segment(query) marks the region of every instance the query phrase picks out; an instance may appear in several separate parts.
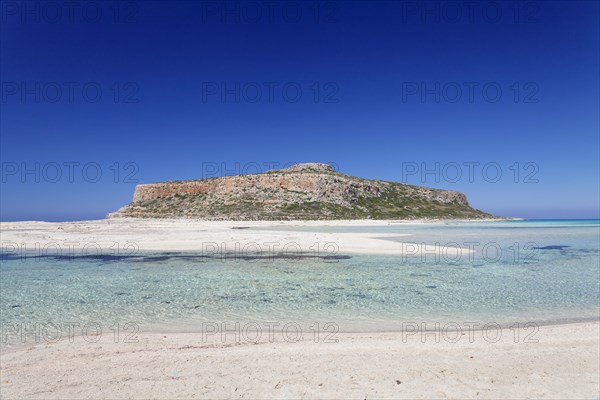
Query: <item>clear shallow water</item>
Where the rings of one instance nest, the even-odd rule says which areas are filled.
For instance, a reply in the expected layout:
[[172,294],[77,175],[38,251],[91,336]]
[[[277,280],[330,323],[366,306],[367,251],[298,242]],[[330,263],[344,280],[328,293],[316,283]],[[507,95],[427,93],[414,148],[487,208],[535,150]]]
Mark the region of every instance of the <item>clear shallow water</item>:
[[[98,257],[82,258],[38,257],[26,258],[3,255],[0,265],[0,322],[3,327],[27,324],[97,323],[104,327],[132,322],[143,330],[195,330],[207,322],[245,323],[258,321],[295,322],[302,324],[333,322],[343,331],[374,331],[399,329],[402,322],[449,322],[476,321],[506,323],[517,321],[550,321],[598,318],[600,297],[600,260],[599,256],[600,224],[596,221],[525,221],[513,222],[408,225],[340,228],[334,231],[390,233],[390,240],[448,246],[471,246],[473,254],[458,258],[429,255],[389,256],[353,255],[339,259],[306,258],[302,259],[208,259],[192,253],[170,253],[140,254],[130,258]],[[393,233],[412,233],[409,237],[394,238]]]

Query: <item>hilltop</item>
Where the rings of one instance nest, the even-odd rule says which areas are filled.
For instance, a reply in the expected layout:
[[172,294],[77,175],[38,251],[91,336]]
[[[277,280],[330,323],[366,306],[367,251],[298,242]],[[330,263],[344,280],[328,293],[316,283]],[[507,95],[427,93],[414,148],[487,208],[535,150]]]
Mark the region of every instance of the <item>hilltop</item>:
[[222,177],[187,181],[175,181],[137,185],[132,202],[107,217],[170,218],[195,218],[211,220],[318,220],[365,219],[483,219],[496,217],[470,207],[465,195],[459,192],[435,189],[386,181],[364,179],[347,175],[334,171],[330,165],[318,163],[305,163],[278,170],[272,170],[265,173]]

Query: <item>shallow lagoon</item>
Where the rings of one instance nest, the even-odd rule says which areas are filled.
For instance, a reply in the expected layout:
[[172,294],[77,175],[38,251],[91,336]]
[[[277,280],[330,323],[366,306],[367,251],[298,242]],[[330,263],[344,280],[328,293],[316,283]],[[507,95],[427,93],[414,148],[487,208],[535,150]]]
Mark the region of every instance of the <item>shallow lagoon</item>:
[[[207,322],[235,324],[260,321],[295,322],[305,324],[334,322],[341,331],[376,331],[400,329],[403,322],[452,322],[477,321],[510,324],[516,321],[552,322],[598,318],[600,295],[599,221],[508,221],[489,223],[402,224],[377,227],[305,227],[297,229],[321,231],[390,233],[390,240],[431,245],[470,247],[474,253],[460,257],[413,254],[393,257],[340,254],[318,257],[270,257],[263,255],[212,257],[196,253],[151,253],[117,257],[109,255],[84,257],[26,257],[4,254],[0,263],[0,321],[2,327],[38,324],[97,323],[105,327],[132,322],[141,330],[184,331],[200,329]],[[393,233],[408,233],[412,236],[394,237]]]

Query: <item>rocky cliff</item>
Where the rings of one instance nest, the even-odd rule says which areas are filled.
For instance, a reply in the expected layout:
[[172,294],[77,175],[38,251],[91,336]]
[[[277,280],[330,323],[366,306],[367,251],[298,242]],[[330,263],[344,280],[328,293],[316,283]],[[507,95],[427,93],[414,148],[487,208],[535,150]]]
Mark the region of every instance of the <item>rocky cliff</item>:
[[310,220],[333,219],[415,219],[419,218],[468,219],[494,218],[493,216],[470,207],[464,193],[421,187],[386,181],[361,179],[336,172],[328,164],[308,163],[258,174],[231,176],[190,181],[178,181],[137,185],[132,202],[108,217],[133,217],[156,218],[183,217],[216,220]]

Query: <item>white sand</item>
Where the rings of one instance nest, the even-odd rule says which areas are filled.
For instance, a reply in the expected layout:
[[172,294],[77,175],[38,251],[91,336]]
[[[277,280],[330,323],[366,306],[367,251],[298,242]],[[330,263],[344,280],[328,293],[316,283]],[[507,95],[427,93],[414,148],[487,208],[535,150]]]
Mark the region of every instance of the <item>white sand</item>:
[[139,343],[116,344],[109,338],[94,344],[79,340],[37,345],[31,348],[2,355],[1,363],[1,398],[69,399],[90,398],[144,398],[163,399],[186,398],[396,398],[515,398],[597,399],[599,394],[599,357],[600,335],[598,322],[576,324],[541,327],[536,336],[538,343],[515,342],[510,330],[505,330],[499,343],[489,343],[476,334],[472,344],[465,336],[455,344],[442,340],[438,344],[430,335],[423,344],[419,335],[408,337],[404,342],[401,333],[338,334],[339,343],[304,341],[293,343],[282,341],[258,344],[244,343],[239,344],[202,341],[200,334],[141,334]]
[[[267,228],[271,226],[309,227],[334,226],[379,226],[396,225],[403,222],[393,221],[299,221],[283,222],[255,221],[249,222],[205,221],[178,219],[114,219],[60,223],[36,222],[6,222],[0,223],[2,250],[7,251],[14,247],[30,250],[47,248],[47,252],[52,253],[52,248],[59,249],[66,253],[73,250],[75,255],[80,254],[87,245],[90,249],[97,246],[110,252],[119,249],[125,254],[134,247],[142,251],[202,251],[210,255],[220,250],[235,251],[237,245],[240,250],[253,251],[256,247],[249,244],[258,244],[258,248],[265,253],[277,253],[284,249],[290,254],[298,253],[311,254],[317,249],[323,255],[354,253],[400,255],[408,252],[412,254],[443,252],[448,255],[472,253],[470,249],[440,244],[440,246],[424,245],[418,243],[409,245],[402,242],[387,240],[382,238],[409,236],[397,234],[302,232],[304,231],[280,231],[233,229],[231,227],[254,227]],[[425,223],[421,221],[411,221],[410,224]]]

